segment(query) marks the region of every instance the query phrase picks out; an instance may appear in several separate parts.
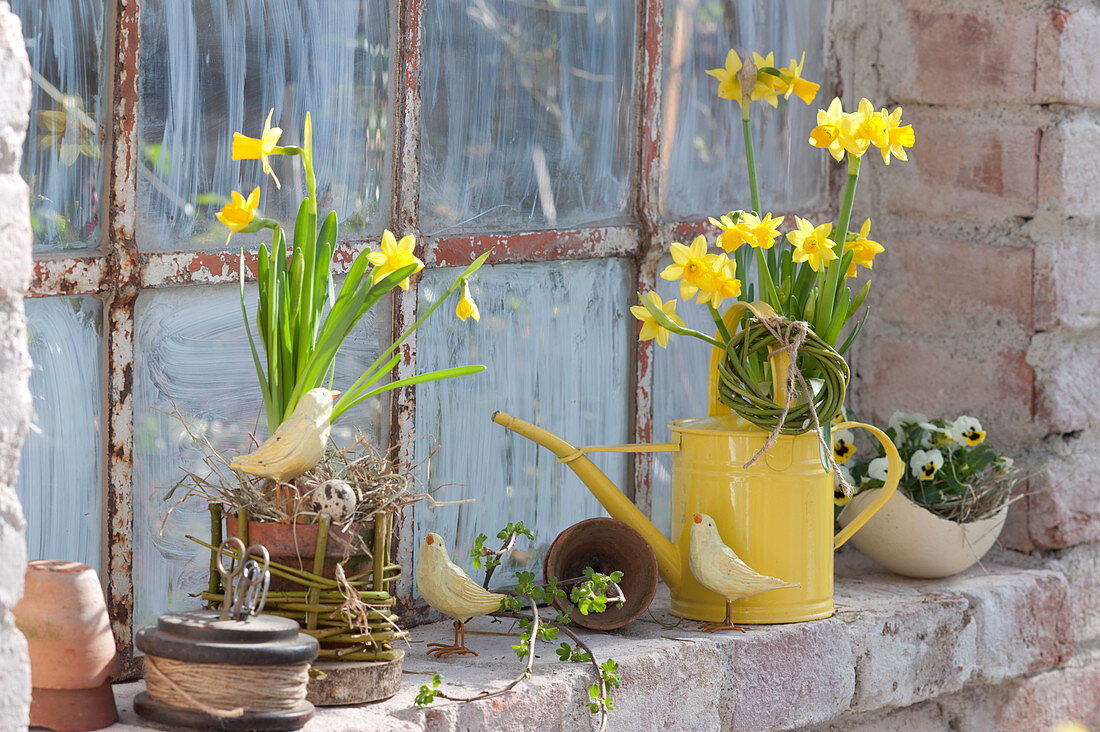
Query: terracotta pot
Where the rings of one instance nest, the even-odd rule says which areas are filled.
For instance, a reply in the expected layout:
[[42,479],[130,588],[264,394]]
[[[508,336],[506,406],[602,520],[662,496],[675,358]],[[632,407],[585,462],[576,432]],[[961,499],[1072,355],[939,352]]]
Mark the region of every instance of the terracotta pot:
[[105,727],[118,719],[108,677],[118,671],[115,643],[101,586],[95,570],[81,563],[55,560],[37,560],[27,563],[24,596],[13,611],[17,626],[27,639],[31,666],[32,688],[31,724],[57,730],[88,730]]
[[[248,525],[248,543],[266,546],[272,561],[303,571],[313,572],[315,550],[319,531],[319,524],[284,524],[249,520]],[[357,535],[361,537],[366,546],[371,546],[373,539],[373,521],[353,525],[346,533],[336,526],[331,526],[325,553],[323,576],[334,579],[336,566],[348,555],[348,544]],[[371,567],[371,557],[361,553],[352,553],[343,566],[347,577],[368,571]],[[271,591],[294,591],[302,588],[291,581],[272,575],[270,585]],[[238,537],[238,524],[235,513],[226,517],[227,537]]]
[[[608,574],[616,570],[624,572],[622,580],[618,583],[626,599],[622,607],[609,604],[605,612],[583,615],[575,607],[570,614],[571,621],[582,627],[599,630],[611,630],[623,627],[638,617],[647,609],[653,598],[658,578],[657,560],[653,550],[641,535],[627,524],[617,519],[602,517],[579,522],[561,532],[551,545],[544,560],[544,578],[556,577],[563,580],[582,576],[586,567],[591,567],[598,572]],[[554,603],[564,612],[564,603]]]
[[[1002,530],[1008,511],[1007,505],[990,518],[965,524],[960,524],[944,519],[917,505],[898,491],[887,502],[850,541],[864,554],[883,567],[900,575],[917,578],[938,578],[952,575],[971,567],[992,547]],[[844,508],[839,517],[840,525],[845,526],[875,499],[881,489],[873,489],[856,495]]]

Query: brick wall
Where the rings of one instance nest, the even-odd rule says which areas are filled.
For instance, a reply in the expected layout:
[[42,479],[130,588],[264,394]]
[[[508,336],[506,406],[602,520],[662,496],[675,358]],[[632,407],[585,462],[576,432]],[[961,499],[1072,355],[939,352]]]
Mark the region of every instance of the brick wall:
[[[1100,418],[1100,276],[1093,262],[1100,251],[1100,74],[1095,60],[1100,38],[1100,4],[1077,1],[1061,3],[975,0],[839,0],[834,5],[834,45],[846,108],[865,95],[881,106],[901,105],[918,138],[908,164],[865,164],[854,219],[870,216],[887,253],[876,263],[871,317],[853,358],[854,404],[860,416],[882,424],[896,408],[952,418],[961,412],[980,417],[995,445],[1017,455],[1029,454],[1041,469],[1028,485],[1028,495],[1013,507],[1002,544],[1034,555],[1068,576],[1074,652],[1066,667],[959,699],[989,698],[985,707],[951,700],[905,711],[916,718],[951,718],[952,729],[1040,729],[1068,715],[1100,729],[1100,702],[1095,684],[1100,675]],[[881,728],[909,724],[881,717]]]
[[11,610],[22,595],[26,555],[23,514],[14,487],[21,448],[30,418],[31,400],[27,383],[31,366],[26,343],[26,323],[22,300],[31,274],[31,238],[28,188],[20,176],[21,151],[28,121],[31,95],[29,66],[19,20],[10,11],[8,4],[0,2],[0,729],[13,730],[27,727],[30,696],[30,676],[25,639],[15,627]]

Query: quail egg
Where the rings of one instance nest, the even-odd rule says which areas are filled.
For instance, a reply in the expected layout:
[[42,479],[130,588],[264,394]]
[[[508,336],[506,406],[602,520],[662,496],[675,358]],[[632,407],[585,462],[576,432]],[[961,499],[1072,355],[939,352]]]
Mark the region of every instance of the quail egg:
[[353,488],[345,481],[337,479],[331,479],[316,487],[309,495],[309,504],[312,510],[319,515],[327,514],[332,522],[337,523],[344,521],[353,514],[357,506],[357,496]]

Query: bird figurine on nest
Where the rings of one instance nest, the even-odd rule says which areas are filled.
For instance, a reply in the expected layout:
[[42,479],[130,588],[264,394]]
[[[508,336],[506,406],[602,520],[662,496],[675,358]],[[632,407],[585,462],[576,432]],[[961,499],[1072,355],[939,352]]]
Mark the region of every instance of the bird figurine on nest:
[[475,582],[457,565],[451,561],[443,540],[438,534],[429,533],[420,547],[416,570],[416,581],[419,592],[432,608],[455,619],[454,626],[455,637],[452,645],[437,643],[429,644],[429,655],[444,657],[459,654],[478,654],[465,646],[465,622],[472,617],[486,614],[500,609],[504,595],[487,591]]
[[800,583],[789,583],[777,578],[760,574],[747,565],[722,541],[713,518],[706,514],[696,513],[690,530],[689,565],[692,573],[698,582],[706,588],[726,598],[726,615],[723,623],[705,623],[699,627],[705,632],[736,629],[744,632],[743,628],[732,623],[731,616],[732,601],[775,589],[795,587]]
[[324,456],[331,427],[330,420],[334,401],[341,393],[318,387],[307,391],[300,399],[290,416],[281,423],[274,433],[254,452],[233,458],[230,465],[231,469],[283,483],[301,475],[317,465]]

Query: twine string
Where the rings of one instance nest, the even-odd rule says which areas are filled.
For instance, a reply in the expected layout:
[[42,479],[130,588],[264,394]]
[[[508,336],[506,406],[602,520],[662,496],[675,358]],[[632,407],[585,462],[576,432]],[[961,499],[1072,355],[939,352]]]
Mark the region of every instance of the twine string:
[[211,664],[187,662],[147,655],[145,659],[147,692],[153,699],[169,705],[186,709],[197,709],[216,718],[237,718],[248,712],[293,711],[306,700],[309,663],[266,666]]
[[813,395],[805,379],[797,365],[797,355],[805,340],[809,331],[809,324],[805,321],[792,321],[781,316],[758,318],[772,336],[778,345],[769,354],[769,359],[785,351],[788,358],[788,368],[786,378],[786,397],[780,416],[764,444],[743,467],[747,469],[775,445],[796,395],[796,382],[806,400],[818,440],[828,457],[829,466],[845,496],[852,496],[853,488],[843,476],[834,458],[831,445],[826,444],[813,400]]

